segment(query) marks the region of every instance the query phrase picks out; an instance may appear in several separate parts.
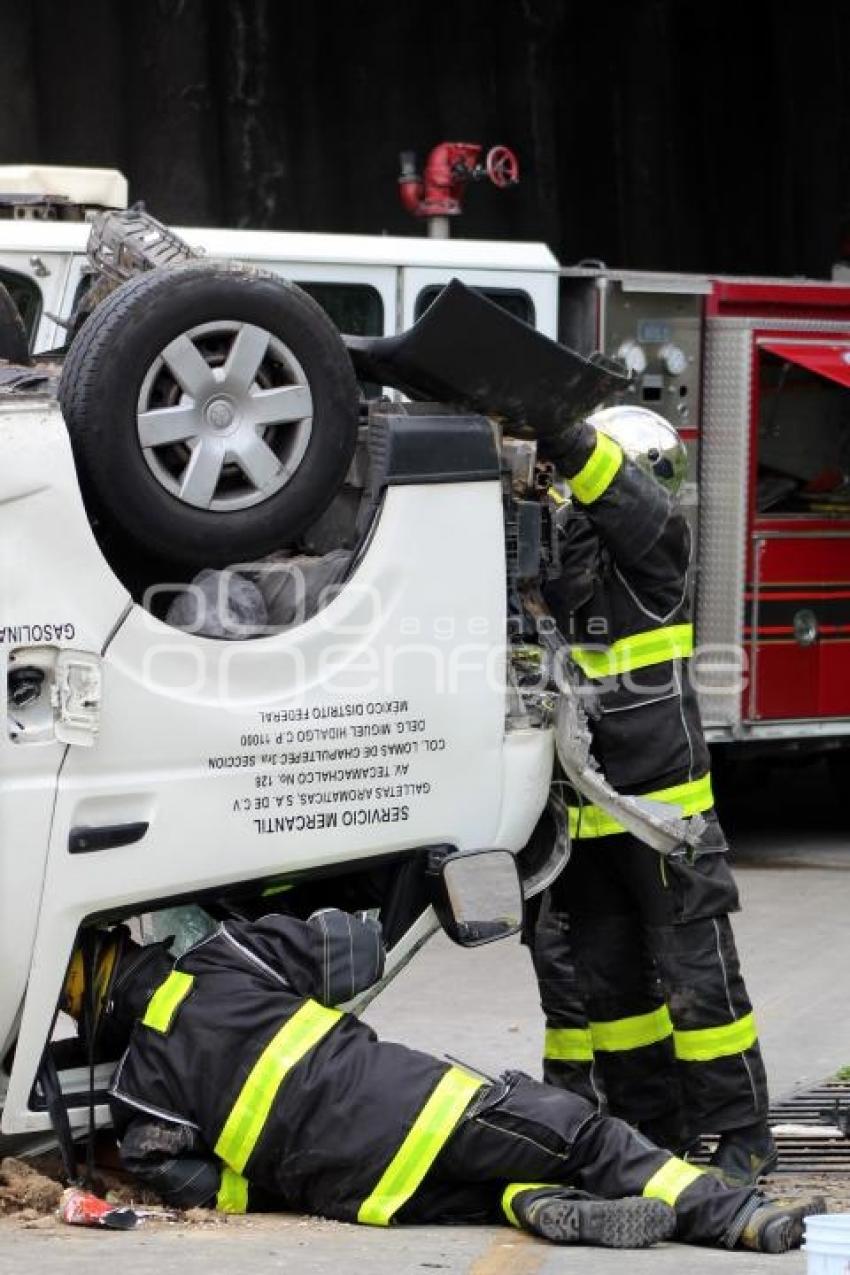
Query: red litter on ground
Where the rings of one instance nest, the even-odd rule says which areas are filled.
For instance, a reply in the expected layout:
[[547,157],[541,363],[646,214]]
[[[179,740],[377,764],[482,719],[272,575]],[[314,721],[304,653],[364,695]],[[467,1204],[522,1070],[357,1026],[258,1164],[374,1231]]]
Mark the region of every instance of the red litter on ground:
[[61,1220],[70,1225],[121,1230],[133,1229],[147,1218],[155,1218],[168,1221],[174,1220],[174,1214],[156,1210],[140,1210],[125,1206],[117,1206],[89,1192],[76,1188],[68,1188],[63,1192],[58,1213]]

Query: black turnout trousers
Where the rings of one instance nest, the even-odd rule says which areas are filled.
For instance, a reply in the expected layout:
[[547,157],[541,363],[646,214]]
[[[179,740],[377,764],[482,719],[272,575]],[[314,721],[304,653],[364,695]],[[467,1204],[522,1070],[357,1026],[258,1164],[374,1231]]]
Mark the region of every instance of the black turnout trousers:
[[[548,907],[534,938],[534,955],[548,1027],[587,1027],[593,1043],[593,1070],[598,1073],[612,1112],[634,1123],[662,1120],[680,1102],[690,1131],[720,1133],[766,1117],[768,1100],[764,1067],[751,1016],[752,1012],[727,911],[737,908],[737,892],[724,853],[703,854],[692,864],[669,861],[628,833],[574,842],[571,860],[553,888]],[[549,1060],[546,1079],[588,1092],[589,1066],[570,1066]]]
[[619,1119],[602,1116],[580,1096],[535,1081],[516,1071],[484,1090],[465,1115],[416,1194],[397,1217],[400,1222],[437,1223],[466,1223],[504,1220],[500,1205],[503,1190],[511,1184],[559,1184],[605,1198],[648,1195],[664,1199],[676,1209],[678,1240],[733,1245],[746,1220],[762,1198],[753,1188],[729,1189],[711,1174],[698,1170],[663,1151]]

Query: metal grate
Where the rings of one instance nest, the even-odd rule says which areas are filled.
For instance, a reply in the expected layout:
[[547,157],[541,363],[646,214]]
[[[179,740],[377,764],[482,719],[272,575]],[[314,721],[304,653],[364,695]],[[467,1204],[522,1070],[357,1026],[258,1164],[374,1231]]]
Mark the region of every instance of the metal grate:
[[779,1153],[779,1163],[773,1173],[778,1175],[787,1173],[799,1175],[805,1173],[822,1174],[827,1173],[850,1174],[850,1139],[839,1135],[821,1137],[799,1134],[777,1134],[775,1138]]
[[[769,1117],[779,1153],[779,1165],[772,1173],[797,1175],[831,1173],[850,1174],[850,1081],[828,1081],[812,1089],[795,1095],[771,1107]],[[693,1158],[699,1163],[706,1163],[716,1145],[716,1140],[706,1139],[700,1153]]]
[[828,1081],[810,1090],[797,1094],[771,1107],[770,1116],[771,1124],[783,1124],[830,1125],[840,1128],[846,1135],[850,1134],[850,1081]]

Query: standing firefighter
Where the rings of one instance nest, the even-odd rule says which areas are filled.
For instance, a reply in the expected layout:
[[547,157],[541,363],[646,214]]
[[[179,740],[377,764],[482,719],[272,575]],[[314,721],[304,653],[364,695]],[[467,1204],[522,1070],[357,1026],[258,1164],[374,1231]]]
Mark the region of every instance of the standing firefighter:
[[[550,919],[567,917],[590,1017],[575,997],[570,952],[563,933],[551,924],[540,932],[536,957],[547,1008],[559,998],[567,1018],[550,1017],[548,1075],[559,1062],[575,1073],[598,1056],[614,1110],[658,1127],[676,1095],[663,1076],[673,1074],[681,1090],[684,1113],[694,1131],[722,1134],[713,1163],[729,1179],[750,1182],[776,1160],[768,1126],[766,1082],[751,1005],[743,982],[728,915],[740,905],[726,857],[726,844],[714,811],[707,749],[688,669],[693,643],[687,588],[690,540],[686,521],[663,484],[682,479],[676,467],[679,439],[665,421],[639,409],[667,431],[667,440],[652,439],[641,455],[650,473],[626,457],[618,441],[586,420],[596,405],[628,384],[624,366],[596,354],[589,360],[554,342],[453,279],[411,330],[396,337],[349,342],[359,374],[421,396],[457,402],[499,418],[508,433],[535,437],[540,451],[568,481],[573,493],[563,525],[560,579],[551,583],[546,598],[594,695],[593,752],[609,783],[626,795],[650,795],[686,817],[700,816],[705,826],[698,846],[664,860],[599,808],[575,802],[570,813],[574,843],[572,859],[548,899]],[[612,421],[611,409],[597,419],[608,430]]]
[[[693,642],[687,579],[691,545],[688,524],[672,496],[684,473],[683,451],[673,428],[655,414],[640,408],[612,408],[573,429],[548,453],[568,482],[573,496],[560,513],[561,578],[548,587],[546,598],[591,694],[590,725],[595,759],[618,791],[677,805],[684,816],[702,815],[706,825],[696,850],[665,858],[630,834],[602,809],[574,800],[569,809],[572,857],[546,902],[533,944],[547,1026],[544,1070],[548,1081],[582,1087],[597,1066],[613,1110],[668,1145],[686,1145],[690,1136],[706,1132],[722,1135],[711,1163],[729,1182],[753,1182],[777,1161],[767,1120],[768,1094],[757,1032],[727,913],[740,908],[737,889],[727,862],[725,839],[713,808],[709,758],[689,671]],[[671,1118],[678,1093],[685,1124]]]
[[330,909],[304,921],[272,915],[255,922],[228,922],[172,964],[162,945],[139,948],[122,928],[105,933],[91,961],[90,991],[81,986],[82,955],[73,954],[62,1006],[79,1018],[84,1008],[105,1049],[126,1048],[110,1090],[124,1165],[172,1204],[244,1212],[248,1207],[287,1208],[360,1223],[507,1221],[554,1241],[641,1247],[668,1237],[776,1252],[799,1245],[803,1214],[824,1210],[822,1199],[795,1208],[770,1204],[753,1188],[734,1189],[653,1145],[618,1120],[600,1115],[581,1098],[510,1072],[494,1083],[404,1046],[379,1042],[369,1027],[332,1006],[380,978],[384,957],[379,926]]

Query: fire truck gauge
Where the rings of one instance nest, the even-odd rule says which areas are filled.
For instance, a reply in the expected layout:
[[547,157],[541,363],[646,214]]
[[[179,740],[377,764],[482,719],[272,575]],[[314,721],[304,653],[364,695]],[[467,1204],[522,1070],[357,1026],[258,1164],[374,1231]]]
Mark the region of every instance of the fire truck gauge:
[[646,371],[647,361],[646,355],[640,344],[633,340],[627,340],[621,344],[617,351],[617,357],[623,361],[632,374],[640,376]]
[[672,343],[666,343],[659,349],[659,356],[669,375],[674,376],[681,376],[687,368],[687,357],[684,351],[678,346]]

